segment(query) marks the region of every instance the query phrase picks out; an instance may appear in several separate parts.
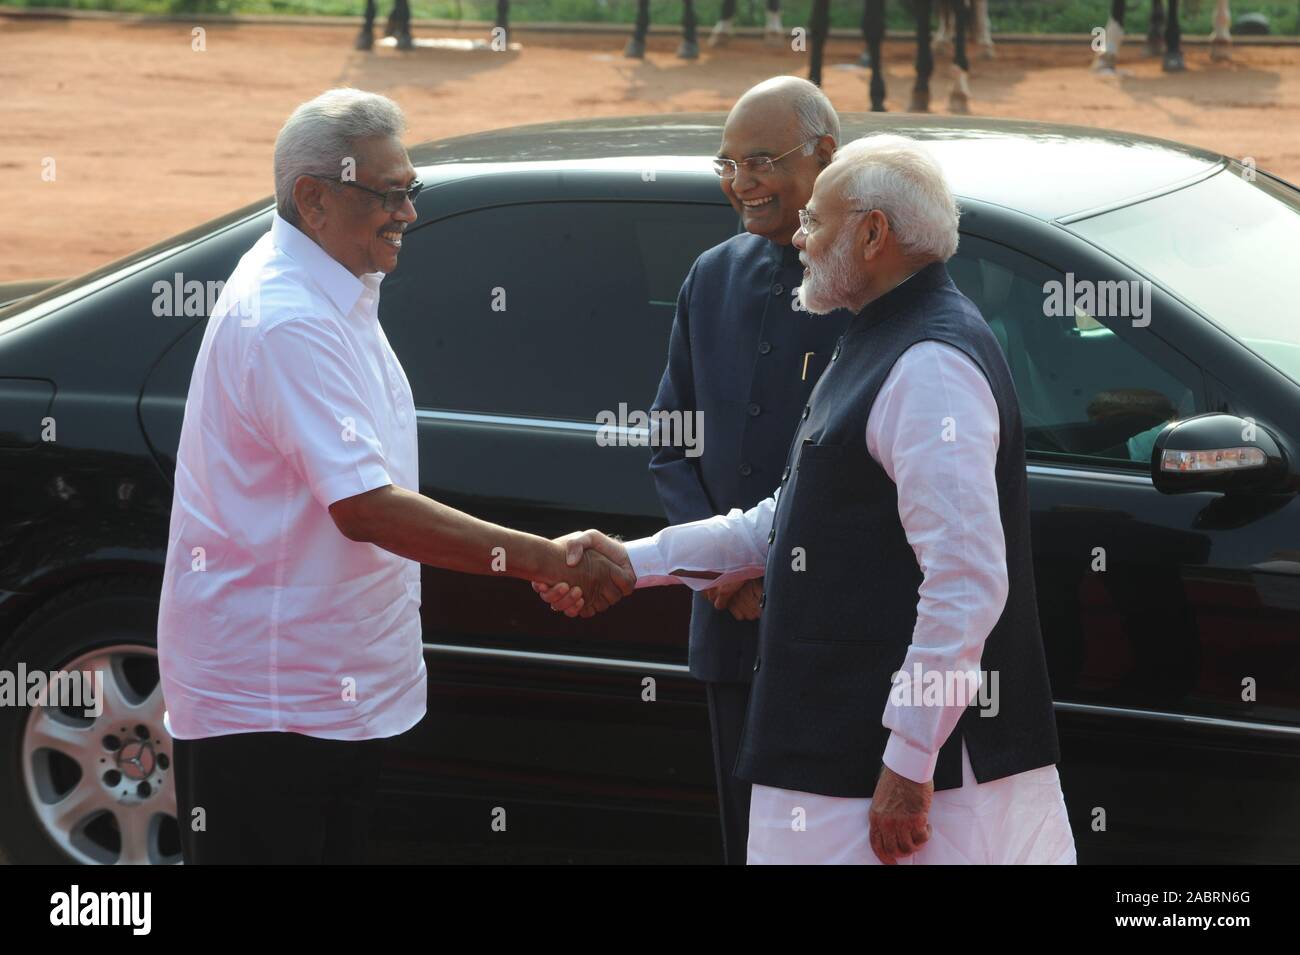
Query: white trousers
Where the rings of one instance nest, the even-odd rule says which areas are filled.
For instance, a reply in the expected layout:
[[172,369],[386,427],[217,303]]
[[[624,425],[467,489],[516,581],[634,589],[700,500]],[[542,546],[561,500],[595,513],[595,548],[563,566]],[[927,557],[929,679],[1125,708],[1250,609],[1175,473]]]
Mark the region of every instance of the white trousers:
[[[934,793],[929,819],[931,837],[916,854],[898,860],[900,864],[1074,864],[1077,857],[1056,766],[1052,765],[981,784],[976,782],[963,742],[963,787]],[[869,843],[869,798],[842,798],[774,788],[755,784],[752,788],[747,864],[880,864]]]

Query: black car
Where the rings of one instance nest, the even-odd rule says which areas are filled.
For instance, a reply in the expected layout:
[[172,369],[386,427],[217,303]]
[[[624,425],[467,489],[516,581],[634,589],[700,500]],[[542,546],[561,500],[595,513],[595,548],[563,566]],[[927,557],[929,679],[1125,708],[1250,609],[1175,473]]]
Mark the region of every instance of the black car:
[[[1250,163],[1140,136],[1022,122],[846,115],[845,139],[886,130],[928,141],[962,204],[960,249],[948,268],[989,322],[1007,352],[1026,426],[1038,595],[1062,742],[1060,771],[1082,862],[1300,861],[1300,321],[1300,192]],[[419,419],[422,492],[480,517],[550,537],[589,526],[638,538],[665,524],[647,468],[646,432],[622,414],[650,408],[664,363],[676,294],[695,256],[739,229],[708,162],[720,142],[721,115],[683,115],[551,123],[445,140],[411,150],[425,188],[397,270],[384,283],[380,319],[412,382]],[[271,224],[269,199],[95,272],[30,295],[0,312],[0,672],[103,668],[107,705],[97,719],[70,708],[0,706],[0,845],[14,861],[178,861],[175,803],[153,643],[182,410],[207,311],[238,259]],[[686,671],[687,590],[648,589],[591,621],[554,615],[519,581],[424,570],[422,615],[430,685],[428,718],[387,750],[373,855],[376,860],[719,861],[720,851],[704,693]],[[597,440],[609,412],[619,417],[618,441]]]

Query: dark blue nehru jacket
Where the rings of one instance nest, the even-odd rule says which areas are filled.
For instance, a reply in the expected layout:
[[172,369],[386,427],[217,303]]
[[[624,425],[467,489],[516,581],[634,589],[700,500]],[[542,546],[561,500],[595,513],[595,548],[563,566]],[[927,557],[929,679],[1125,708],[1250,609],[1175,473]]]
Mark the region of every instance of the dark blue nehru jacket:
[[[997,404],[1000,428],[995,470],[1009,586],[1005,609],[985,641],[980,668],[999,672],[997,715],[983,716],[977,703],[967,708],[939,754],[933,782],[937,791],[962,786],[961,743],[965,741],[976,780],[981,783],[1056,763],[1059,758],[1052,700],[1038,618],[1031,556],[1027,479],[1019,404],[1005,358],[978,308],[954,286],[943,263],[934,262],[869,305],[852,320],[809,401],[791,447],[769,541],[757,671],[735,775],[752,783],[833,796],[872,797],[890,732],[881,724],[895,673],[903,663],[915,629],[922,572],[900,521],[896,486],[866,449],[866,426],[877,394],[899,357],[914,344],[929,340],[944,342],[964,352],[985,375]],[[802,561],[791,559],[795,547],[802,549]]]
[[[672,525],[702,519],[737,508],[748,509],[772,494],[779,483],[787,451],[801,411],[822,371],[827,367],[833,346],[852,316],[844,310],[820,317],[794,307],[794,291],[803,279],[797,249],[743,232],[703,253],[693,265],[680,291],[667,362],[653,410],[701,411],[703,420],[703,454],[689,458],[681,447],[661,447],[654,450],[650,468],[668,520]],[[702,594],[695,594],[690,629],[689,661],[692,676],[710,682],[747,682],[751,679],[759,624],[737,620],[727,611],[717,611]]]

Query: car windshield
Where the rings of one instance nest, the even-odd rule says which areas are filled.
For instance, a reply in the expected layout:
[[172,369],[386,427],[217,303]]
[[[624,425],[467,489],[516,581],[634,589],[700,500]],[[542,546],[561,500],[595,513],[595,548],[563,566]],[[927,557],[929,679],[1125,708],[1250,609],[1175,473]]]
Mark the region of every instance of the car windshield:
[[1271,179],[1243,167],[1221,172],[1192,186],[1073,224],[1071,229],[1159,282],[1271,364],[1300,384],[1300,326],[1295,309],[1300,297],[1300,191]]

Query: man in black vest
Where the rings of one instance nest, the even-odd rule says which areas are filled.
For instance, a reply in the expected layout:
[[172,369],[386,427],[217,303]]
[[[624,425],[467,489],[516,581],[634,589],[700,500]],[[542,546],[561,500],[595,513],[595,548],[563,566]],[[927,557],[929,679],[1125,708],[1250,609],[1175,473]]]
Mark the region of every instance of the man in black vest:
[[[879,862],[1073,863],[1075,852],[1055,764],[1060,754],[1035,600],[1023,436],[1017,398],[1003,353],[975,305],[957,290],[943,265],[956,249],[958,209],[936,162],[916,142],[895,136],[873,136],[847,145],[818,179],[794,240],[806,267],[800,298],[815,316],[843,306],[856,312],[804,410],[776,493],[753,508],[665,529],[653,537],[623,545],[592,531],[570,537],[570,558],[593,545],[636,574],[638,587],[680,582],[699,589],[764,575],[765,590],[756,673],[736,774],[752,782],[749,862]],[[581,610],[581,595],[562,587],[538,589],[556,609]]]
[[[832,105],[818,87],[802,78],[783,76],[764,81],[742,95],[729,113],[715,164],[722,191],[736,210],[745,231],[702,254],[691,268],[679,295],[667,363],[652,410],[700,413],[708,434],[705,453],[691,458],[682,447],[657,447],[649,466],[667,517],[674,525],[753,506],[768,495],[778,480],[800,413],[851,315],[846,311],[812,322],[801,311],[795,294],[803,273],[792,239],[819,172],[827,166],[840,140],[840,123]],[[757,642],[761,578],[711,588],[695,596],[690,627],[689,662],[692,676],[706,682],[725,859],[730,864],[745,863],[751,786],[732,774],[748,702]]]

